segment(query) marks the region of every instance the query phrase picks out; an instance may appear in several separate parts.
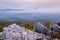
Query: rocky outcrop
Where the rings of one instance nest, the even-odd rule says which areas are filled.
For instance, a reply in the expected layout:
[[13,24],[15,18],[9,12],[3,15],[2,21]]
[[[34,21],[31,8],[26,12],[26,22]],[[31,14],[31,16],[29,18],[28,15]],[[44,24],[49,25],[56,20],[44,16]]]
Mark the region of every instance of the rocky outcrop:
[[4,28],[2,34],[3,34],[2,37],[3,35],[3,40],[36,40],[37,38],[41,38],[46,39],[48,37],[43,34],[39,34],[35,32],[31,31],[27,29],[26,28],[26,31],[24,27],[21,27],[15,24],[15,23],[11,25],[9,25],[9,26]]
[[42,33],[46,35],[50,35],[51,34],[51,30],[42,25],[40,22],[37,22],[34,26],[33,32],[34,30],[36,32],[37,30],[38,33]]
[[58,25],[57,24],[53,24],[50,29],[53,31],[58,32],[59,32],[60,29]]

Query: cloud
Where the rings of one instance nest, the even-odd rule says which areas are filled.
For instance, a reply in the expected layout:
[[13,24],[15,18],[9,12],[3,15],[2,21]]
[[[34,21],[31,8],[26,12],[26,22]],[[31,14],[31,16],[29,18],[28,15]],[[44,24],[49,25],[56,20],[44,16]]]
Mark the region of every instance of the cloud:
[[0,0],[0,8],[21,8],[23,4],[23,0],[22,1],[20,0]]
[[23,9],[25,13],[26,12],[53,12],[51,13],[56,12],[60,12],[60,0],[0,0],[0,8],[5,8],[18,9]]

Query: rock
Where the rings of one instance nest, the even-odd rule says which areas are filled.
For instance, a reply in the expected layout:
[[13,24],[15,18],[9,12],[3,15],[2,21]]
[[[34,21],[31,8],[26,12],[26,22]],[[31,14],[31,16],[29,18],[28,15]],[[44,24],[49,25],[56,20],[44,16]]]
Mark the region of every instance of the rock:
[[34,27],[33,31],[37,32],[36,31],[36,29],[38,33],[42,33],[46,35],[50,35],[51,34],[51,30],[49,29],[48,29],[39,22],[37,22]]
[[[38,38],[42,37],[43,35],[41,35],[33,31],[31,31],[27,29],[26,28],[26,31],[24,27],[21,27],[17,25],[15,23],[11,25],[9,25],[9,26],[4,28],[2,34],[3,34],[2,37],[3,35],[3,40],[36,40]],[[45,37],[46,36],[44,36],[44,37]]]
[[59,30],[56,24],[53,24],[50,29],[53,31],[58,32]]

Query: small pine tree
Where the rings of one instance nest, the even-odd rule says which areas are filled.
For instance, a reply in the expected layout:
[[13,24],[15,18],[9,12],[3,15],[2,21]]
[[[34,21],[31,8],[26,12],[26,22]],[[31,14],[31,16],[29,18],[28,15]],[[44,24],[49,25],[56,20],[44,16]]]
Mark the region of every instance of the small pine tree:
[[48,21],[47,22],[46,21],[44,25],[48,28],[50,28],[51,23]]
[[0,27],[0,32],[2,32],[3,31],[3,27],[1,25]]

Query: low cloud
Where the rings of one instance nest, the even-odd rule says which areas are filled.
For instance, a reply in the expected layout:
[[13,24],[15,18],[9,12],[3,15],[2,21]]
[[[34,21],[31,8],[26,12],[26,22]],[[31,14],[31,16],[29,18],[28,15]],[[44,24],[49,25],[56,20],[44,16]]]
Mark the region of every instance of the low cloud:
[[45,12],[50,13],[51,11],[51,13],[55,12],[59,12],[60,14],[60,0],[0,0],[0,8],[4,8],[17,9],[21,9],[25,11],[23,12]]

